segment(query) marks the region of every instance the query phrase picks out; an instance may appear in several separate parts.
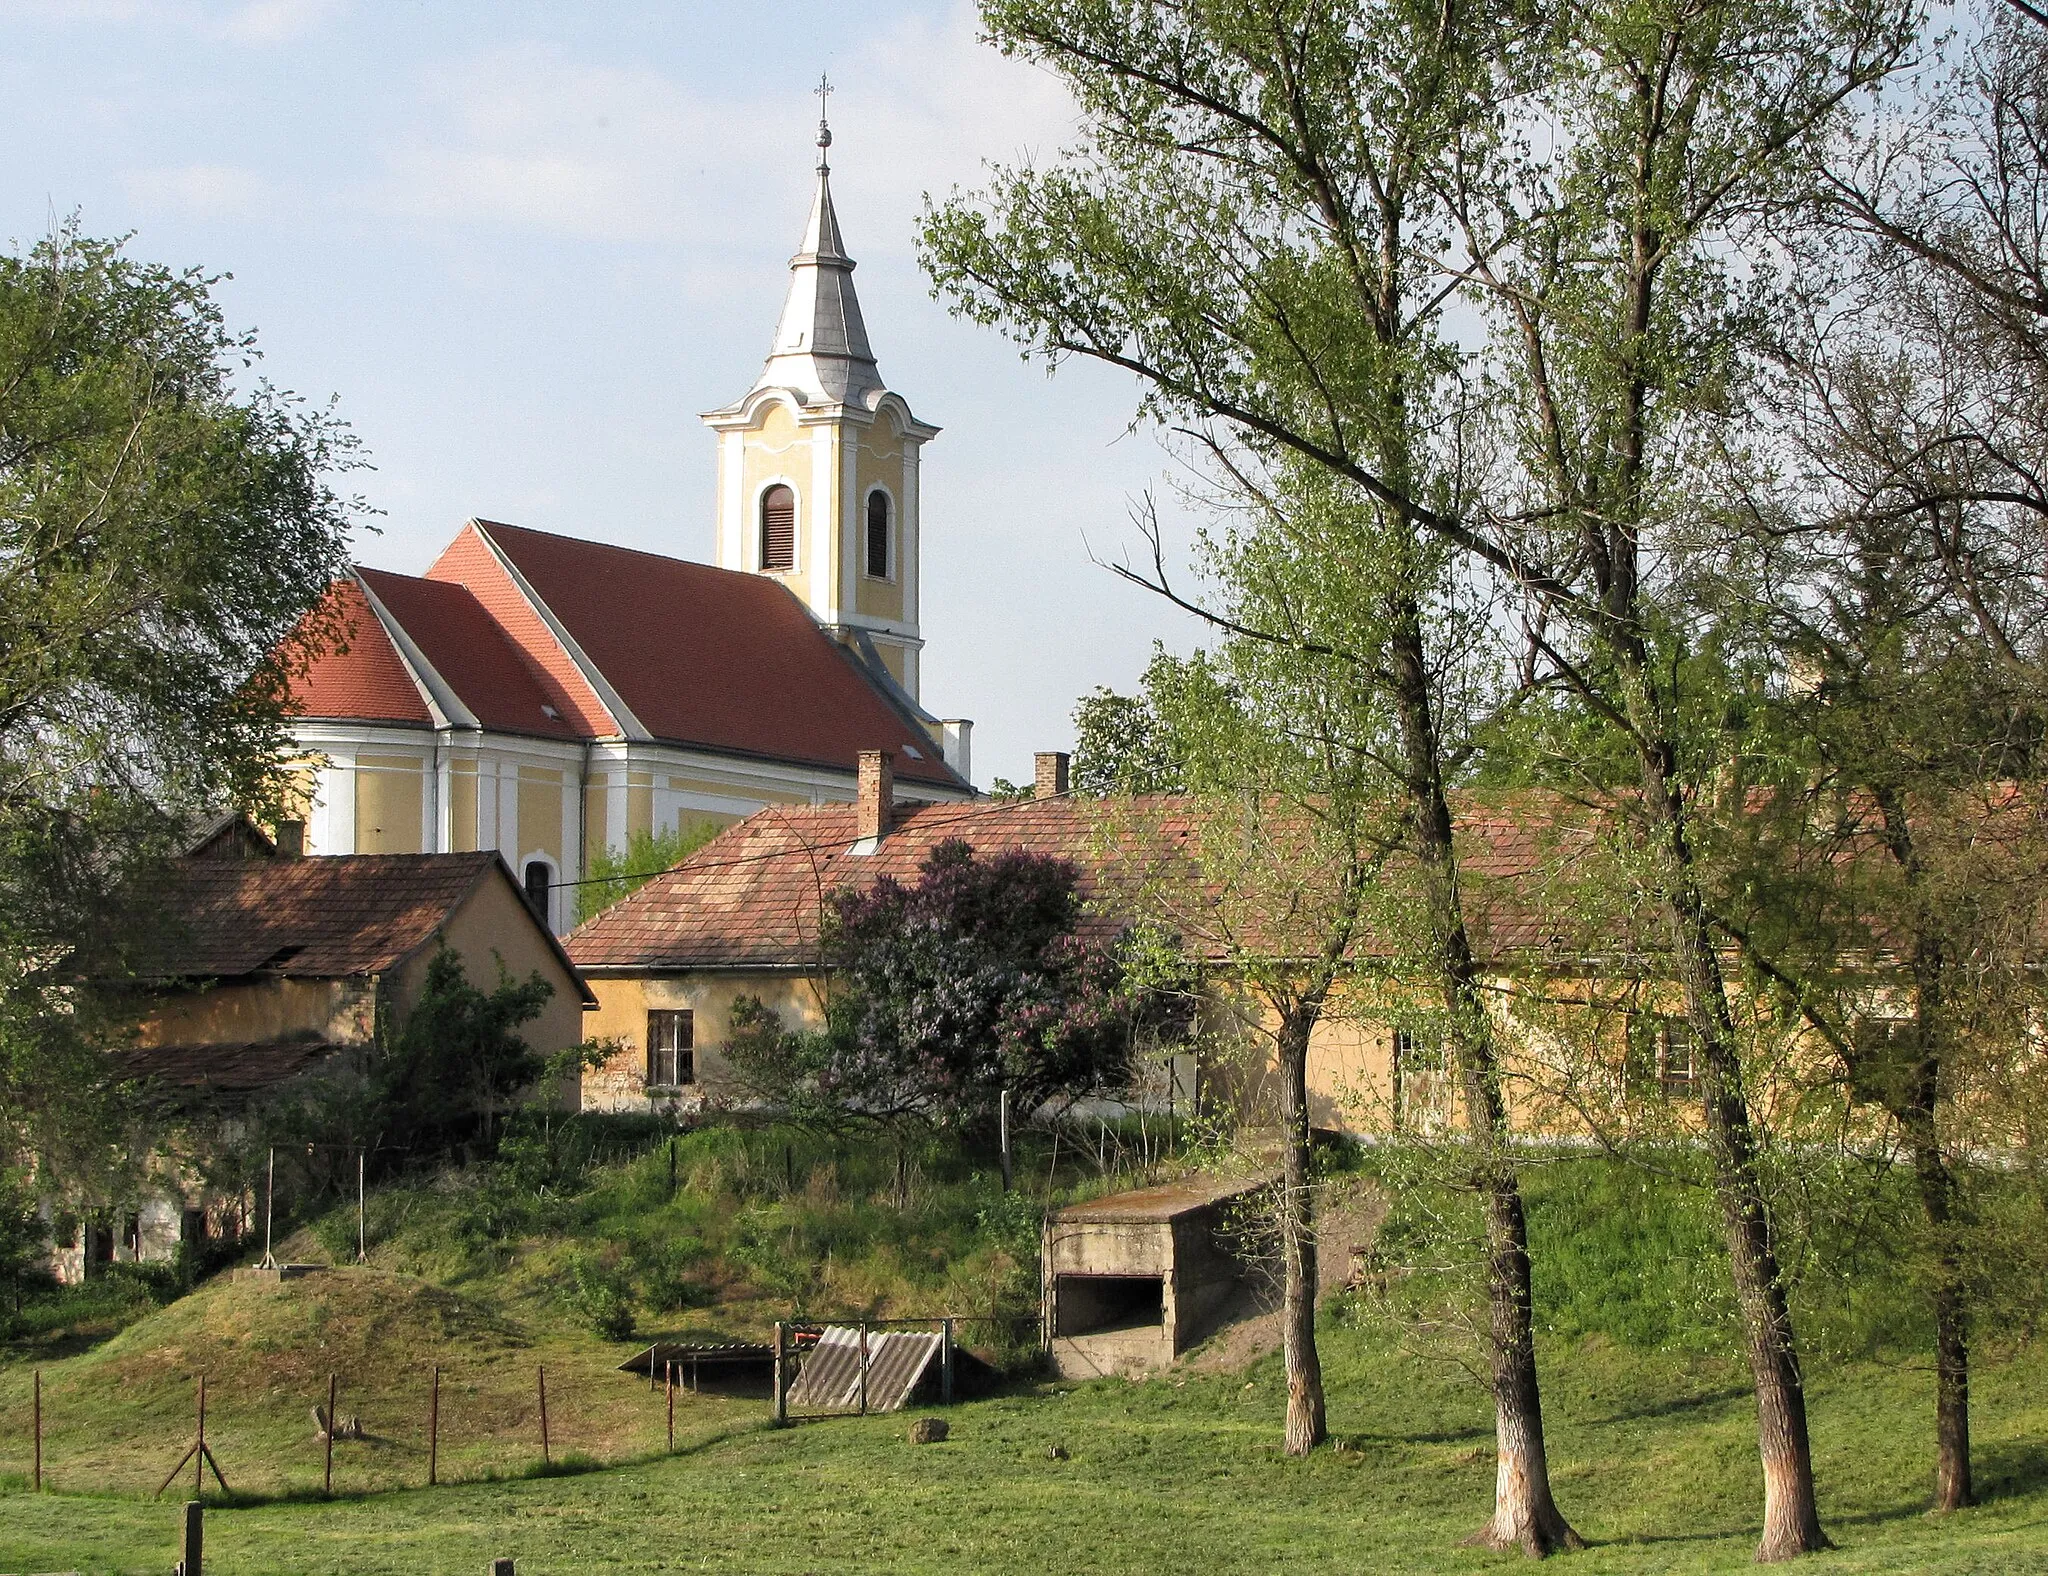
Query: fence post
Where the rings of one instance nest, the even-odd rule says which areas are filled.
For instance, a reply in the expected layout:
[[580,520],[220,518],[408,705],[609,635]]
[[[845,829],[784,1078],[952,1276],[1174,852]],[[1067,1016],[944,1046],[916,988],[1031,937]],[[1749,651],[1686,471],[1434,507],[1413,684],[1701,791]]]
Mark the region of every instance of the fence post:
[[773,1399],[772,1414],[775,1425],[787,1424],[786,1324],[778,1320],[775,1325],[775,1335],[773,1365]]
[[865,1416],[867,1412],[868,1327],[865,1321],[859,1323],[858,1396],[858,1411],[860,1416]]
[[673,1454],[674,1446],[675,1394],[675,1364],[671,1359],[666,1365],[667,1446],[668,1451]]
[[338,1422],[336,1413],[337,1391],[337,1375],[330,1371],[329,1385],[324,1433],[325,1445],[323,1493],[331,1495],[332,1483],[333,1441]]
[[358,1251],[356,1262],[360,1264],[367,1264],[366,1231],[365,1180],[365,1154],[359,1148],[358,1159]]
[[203,1371],[198,1377],[197,1394],[197,1431],[193,1457],[195,1474],[195,1500],[203,1499],[203,1472],[207,1450],[205,1442],[206,1376]]
[[430,1395],[429,1432],[429,1470],[428,1483],[430,1487],[437,1485],[438,1447],[438,1398],[440,1374],[439,1365],[434,1365]]
[[1000,1121],[1000,1142],[1003,1189],[1006,1193],[1012,1189],[1013,1173],[1010,1128],[1010,1091],[1005,1087],[1000,1093],[999,1107]]
[[544,1467],[551,1464],[546,1390],[545,1385],[545,1364],[537,1366],[540,1428]]
[[953,1320],[949,1317],[941,1319],[941,1391],[942,1403],[950,1405],[954,1399]]
[[202,1576],[203,1554],[203,1504],[197,1500],[185,1503],[183,1520],[181,1560],[176,1569],[176,1576]]
[[42,1402],[40,1369],[34,1372],[34,1415],[33,1422],[34,1444],[33,1490],[39,1494],[42,1488]]

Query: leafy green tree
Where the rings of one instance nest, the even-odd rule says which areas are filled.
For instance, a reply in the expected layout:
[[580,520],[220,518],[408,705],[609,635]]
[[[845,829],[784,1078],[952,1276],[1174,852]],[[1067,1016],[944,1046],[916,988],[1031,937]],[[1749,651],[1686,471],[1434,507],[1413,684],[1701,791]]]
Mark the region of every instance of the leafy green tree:
[[924,1123],[985,1130],[993,1125],[1001,1092],[1009,1090],[1014,1110],[1026,1115],[1050,1101],[1126,1085],[1134,1049],[1148,1037],[1170,1037],[1184,1026],[1184,994],[1137,986],[1124,965],[1122,948],[1083,936],[1077,869],[1069,862],[1015,848],[980,856],[965,842],[950,839],[932,850],[912,885],[884,876],[868,889],[835,894],[826,915],[823,955],[832,971],[822,1030],[793,1033],[754,998],[737,1004],[725,1053],[748,1084],[799,1119],[831,1125]]
[[1088,795],[1173,793],[1183,787],[1178,761],[1148,698],[1150,690],[1170,683],[1174,663],[1158,646],[1137,695],[1121,695],[1101,685],[1078,702],[1072,715],[1077,737],[1070,776],[1075,792]]
[[547,1064],[516,1031],[543,1011],[554,989],[537,971],[522,982],[501,971],[495,987],[487,992],[469,981],[460,955],[443,946],[430,960],[421,993],[373,1072],[381,1143],[423,1158],[447,1154],[477,1143],[490,1144],[499,1119],[544,1070]]
[[26,252],[0,257],[0,1001],[0,1120],[53,1171],[108,1126],[91,1055],[121,1028],[121,1008],[93,985],[123,979],[154,922],[161,864],[200,816],[227,805],[263,810],[280,801],[284,706],[292,674],[331,633],[311,615],[346,562],[350,502],[334,493],[330,477],[355,463],[354,442],[333,417],[247,378],[255,341],[225,328],[207,276],[144,264],[67,226]]
[[725,828],[720,823],[702,820],[654,831],[632,832],[624,851],[616,854],[607,846],[591,856],[585,881],[577,887],[577,923],[584,923],[710,842]]

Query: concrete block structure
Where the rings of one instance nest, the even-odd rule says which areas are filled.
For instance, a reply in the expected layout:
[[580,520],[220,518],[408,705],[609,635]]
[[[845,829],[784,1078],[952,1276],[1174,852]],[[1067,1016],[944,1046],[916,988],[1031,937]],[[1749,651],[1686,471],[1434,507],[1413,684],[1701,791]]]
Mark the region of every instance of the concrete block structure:
[[1238,1245],[1238,1212],[1263,1182],[1257,1179],[1192,1178],[1069,1206],[1046,1221],[1041,1257],[1043,1330],[1056,1370],[1065,1378],[1140,1373],[1165,1366],[1208,1335],[1245,1281],[1246,1267]]

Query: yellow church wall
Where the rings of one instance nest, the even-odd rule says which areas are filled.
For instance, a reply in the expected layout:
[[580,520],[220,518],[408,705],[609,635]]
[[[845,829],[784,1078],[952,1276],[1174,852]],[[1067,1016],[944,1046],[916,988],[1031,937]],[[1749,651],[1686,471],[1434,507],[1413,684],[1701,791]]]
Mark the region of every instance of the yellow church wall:
[[536,850],[545,852],[561,871],[568,868],[562,856],[563,794],[563,773],[556,769],[522,766],[519,770],[517,796],[518,859]]
[[626,832],[629,839],[632,835],[651,833],[654,828],[654,778],[652,772],[633,772],[628,774],[628,787],[626,809]]
[[583,827],[585,868],[577,873],[588,875],[588,861],[598,851],[608,847],[609,808],[607,788],[609,779],[606,773],[592,773],[584,779],[583,796]]
[[688,1094],[710,1104],[745,1104],[751,1097],[737,1082],[719,1050],[729,1035],[732,1005],[742,995],[755,996],[793,1028],[818,1028],[823,1022],[822,992],[808,976],[734,971],[705,971],[683,976],[589,979],[600,1006],[585,1017],[585,1032],[592,1041],[615,1041],[615,1049],[603,1065],[583,1076],[583,1109],[612,1111],[646,1109],[645,1081],[647,1013],[659,1010],[691,1011],[697,1081]]
[[[891,423],[881,418],[860,437],[855,466],[856,485],[849,535],[857,555],[855,610],[867,616],[900,621],[904,616],[902,560],[903,544],[903,449]],[[866,574],[865,520],[868,495],[876,486],[887,492],[891,507],[891,575],[886,579],[873,579]],[[900,682],[903,675],[891,668]]]
[[747,435],[742,458],[743,562],[750,568],[758,566],[760,546],[760,497],[767,487],[778,480],[791,486],[797,495],[796,570],[774,576],[807,603],[810,599],[810,569],[814,534],[819,520],[831,517],[820,513],[820,505],[829,510],[830,500],[816,498],[814,442],[830,440],[827,428],[800,429],[788,408],[778,401],[766,405],[759,428]]
[[451,760],[448,782],[450,839],[450,850],[456,852],[474,852],[479,846],[478,821],[478,778],[477,763],[472,759]]
[[905,653],[902,648],[884,641],[876,641],[876,650],[884,666],[900,686],[907,683],[906,676]]
[[418,756],[359,754],[355,764],[355,852],[369,854],[405,854],[423,852],[424,760]]

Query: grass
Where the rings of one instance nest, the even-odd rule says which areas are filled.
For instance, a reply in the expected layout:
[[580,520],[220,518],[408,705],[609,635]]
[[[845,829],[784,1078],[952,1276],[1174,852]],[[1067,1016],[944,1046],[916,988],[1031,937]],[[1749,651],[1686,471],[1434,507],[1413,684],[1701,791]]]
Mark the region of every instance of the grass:
[[[690,1397],[691,1442],[677,1454],[590,1472],[315,1502],[304,1499],[216,1510],[208,1516],[208,1569],[233,1573],[474,1571],[505,1553],[534,1573],[630,1570],[963,1572],[1028,1569],[1270,1571],[1288,1564],[1384,1572],[1497,1570],[1505,1561],[1455,1546],[1487,1513],[1491,1484],[1490,1424],[1482,1400],[1460,1376],[1391,1351],[1362,1331],[1332,1328],[1325,1338],[1334,1431],[1347,1447],[1293,1463],[1276,1453],[1284,1387],[1272,1359],[1245,1373],[1043,1388],[955,1408],[946,1445],[909,1447],[902,1417],[767,1429],[754,1408]],[[1757,1476],[1750,1411],[1737,1369],[1718,1357],[1646,1354],[1596,1341],[1546,1346],[1551,1440],[1559,1498],[1596,1547],[1563,1567],[1579,1573],[1731,1571],[1747,1567],[1755,1535]],[[2033,1352],[1979,1376],[1978,1455],[1988,1503],[1939,1522],[1924,1515],[1930,1383],[1921,1373],[1861,1363],[1815,1376],[1813,1411],[1824,1515],[1838,1550],[1801,1566],[1816,1571],[2048,1572],[2048,1361]],[[175,1555],[176,1506],[77,1493],[34,1496],[0,1492],[0,1565],[11,1570],[160,1571]],[[658,1403],[617,1375],[608,1410],[651,1420]]]
[[[1277,1453],[1284,1397],[1277,1358],[1236,1373],[1179,1372],[1143,1383],[1053,1385],[1022,1376],[1006,1394],[954,1408],[946,1445],[911,1448],[902,1416],[769,1429],[762,1401],[680,1396],[675,1456],[666,1454],[662,1398],[615,1366],[650,1331],[743,1337],[788,1314],[1029,1310],[1040,1194],[1072,1198],[1112,1183],[1032,1158],[1033,1194],[1004,1196],[971,1157],[934,1148],[912,1155],[899,1180],[894,1156],[779,1133],[720,1130],[684,1138],[670,1189],[667,1145],[612,1133],[607,1161],[515,1141],[504,1164],[372,1197],[373,1265],[278,1284],[218,1278],[167,1304],[114,1286],[50,1307],[0,1359],[0,1570],[161,1571],[173,1561],[181,1485],[161,1504],[147,1498],[190,1440],[194,1377],[209,1374],[209,1436],[238,1498],[209,1512],[208,1569],[222,1573],[477,1571],[503,1553],[532,1573],[680,1569],[735,1571],[1273,1570],[1288,1564],[1387,1572],[1499,1570],[1505,1561],[1457,1546],[1489,1510],[1493,1460],[1486,1400],[1460,1369],[1399,1350],[1340,1300],[1326,1307],[1322,1343],[1336,1447],[1297,1463]],[[1529,1188],[1550,1446],[1559,1501],[1596,1547],[1563,1567],[1575,1572],[1747,1569],[1760,1505],[1753,1411],[1715,1272],[1713,1231],[1699,1199],[1597,1160],[1540,1167]],[[1818,1571],[2048,1572],[2048,1343],[1986,1339],[1973,1386],[1981,1508],[1930,1520],[1931,1380],[1899,1318],[1841,1302],[1836,1247],[1821,1238],[1802,1316],[1833,1333],[1811,1347],[1811,1408],[1824,1518],[1839,1548],[1801,1567]],[[321,1493],[322,1452],[308,1414],[333,1371],[371,1438],[335,1446],[335,1498]],[[30,1368],[44,1370],[48,1493],[27,1493]],[[424,1488],[428,1375],[442,1366],[440,1488]],[[352,1215],[336,1215],[285,1245],[289,1257],[353,1237]],[[541,1466],[535,1372],[546,1364],[553,1464]],[[1911,1295],[1904,1282],[1864,1277],[1879,1303]],[[609,1339],[623,1313],[642,1334]]]

